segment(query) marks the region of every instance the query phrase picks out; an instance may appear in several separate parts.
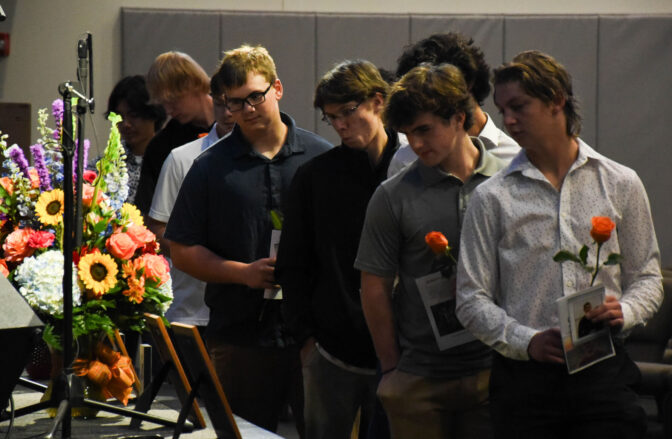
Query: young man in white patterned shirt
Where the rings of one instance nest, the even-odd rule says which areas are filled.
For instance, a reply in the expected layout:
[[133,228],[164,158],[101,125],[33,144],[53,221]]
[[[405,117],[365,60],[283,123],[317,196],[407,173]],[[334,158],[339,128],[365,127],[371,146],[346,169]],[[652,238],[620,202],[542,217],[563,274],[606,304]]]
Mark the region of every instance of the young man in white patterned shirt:
[[[578,138],[580,122],[569,74],[554,58],[540,52],[531,51],[518,54],[513,61],[495,70],[495,103],[503,114],[505,127],[523,149],[508,167],[478,188],[467,209],[461,240],[457,285],[457,314],[463,325],[482,341],[496,350],[490,385],[490,400],[496,437],[592,438],[599,437],[641,437],[646,427],[644,414],[631,387],[640,379],[639,371],[623,350],[623,338],[632,327],[643,324],[656,312],[662,300],[660,257],[646,193],[639,178],[634,171],[599,154]],[[602,267],[597,280],[606,288],[606,301],[588,314],[592,321],[608,325],[614,334],[615,356],[569,376],[565,366],[556,305],[556,299],[588,287],[592,276],[577,264],[560,264],[553,262],[553,255],[560,249],[577,249],[591,242],[591,220],[592,216],[609,216],[616,224],[616,228],[602,250],[602,254],[621,253],[621,264]],[[595,252],[590,253],[588,264],[594,264]]]

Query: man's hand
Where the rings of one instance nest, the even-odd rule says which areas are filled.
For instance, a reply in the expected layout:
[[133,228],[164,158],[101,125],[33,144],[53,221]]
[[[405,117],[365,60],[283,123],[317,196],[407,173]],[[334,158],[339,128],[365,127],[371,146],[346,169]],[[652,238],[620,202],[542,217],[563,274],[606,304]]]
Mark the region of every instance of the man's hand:
[[528,346],[528,353],[531,358],[538,362],[547,363],[564,364],[564,356],[561,335],[559,328],[550,328],[533,336]]
[[276,258],[263,258],[246,265],[245,271],[245,283],[249,288],[258,289],[274,288],[276,287],[274,275],[274,267],[276,262]]
[[603,304],[593,309],[586,314],[586,317],[595,323],[604,322],[611,327],[622,327],[624,324],[623,314],[621,305],[617,298],[613,296],[607,295]]

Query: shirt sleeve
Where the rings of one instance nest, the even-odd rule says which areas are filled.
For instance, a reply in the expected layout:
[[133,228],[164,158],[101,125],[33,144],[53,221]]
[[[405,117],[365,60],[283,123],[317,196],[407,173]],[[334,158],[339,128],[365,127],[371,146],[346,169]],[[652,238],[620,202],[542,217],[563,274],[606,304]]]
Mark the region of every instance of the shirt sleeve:
[[660,269],[660,255],[650,210],[648,198],[642,182],[635,174],[624,199],[626,204],[623,210],[623,216],[618,227],[619,251],[623,258],[621,264],[621,286],[623,294],[620,300],[624,316],[624,330],[628,330],[635,326],[644,324],[651,318],[661,305],[663,298],[662,276]]
[[500,282],[498,260],[498,245],[500,229],[499,208],[492,203],[477,189],[471,200],[466,212],[461,234],[460,253],[458,261],[456,311],[459,320],[473,335],[506,357],[518,360],[529,360],[527,348],[531,339],[538,331],[521,323],[507,314],[500,304]]
[[356,269],[382,277],[393,277],[397,274],[399,262],[401,235],[398,218],[395,214],[386,190],[383,186],[378,186],[368,205],[357,255],[354,265]]
[[149,216],[155,220],[167,223],[176,201],[184,176],[179,160],[175,158],[175,155],[171,152],[164,163],[161,169],[149,212]]
[[168,239],[188,246],[195,245],[206,245],[208,232],[209,207],[208,198],[208,192],[209,186],[206,173],[201,168],[196,161],[187,174],[180,189],[165,230],[164,236]]
[[283,214],[284,218],[275,271],[276,278],[283,290],[283,298],[282,309],[288,329],[300,343],[312,335],[314,326],[312,319],[312,296],[314,285],[315,263],[317,259],[314,248],[315,233],[313,222],[313,209],[311,193],[311,182],[307,170],[303,167],[297,170],[289,191]]

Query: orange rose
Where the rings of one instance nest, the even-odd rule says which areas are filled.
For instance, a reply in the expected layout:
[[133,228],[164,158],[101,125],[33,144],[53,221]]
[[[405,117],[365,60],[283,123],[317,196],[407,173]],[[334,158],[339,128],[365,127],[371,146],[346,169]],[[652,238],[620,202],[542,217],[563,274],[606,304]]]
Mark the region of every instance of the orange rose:
[[608,217],[601,217],[597,216],[592,218],[592,228],[590,233],[592,237],[596,243],[601,244],[605,242],[610,239],[611,233],[615,227],[615,223]]
[[106,248],[114,257],[125,260],[131,259],[138,247],[137,243],[126,233],[117,233],[111,235],[106,242]]
[[440,255],[445,253],[448,247],[449,243],[445,236],[441,232],[433,231],[426,234],[425,241],[427,244],[435,254]]
[[28,244],[30,238],[34,231],[29,228],[24,229],[17,229],[8,235],[3,245],[3,249],[5,253],[5,260],[12,262],[20,262],[25,258],[30,256],[34,253],[35,249],[30,247]]
[[8,277],[10,273],[9,274],[9,270],[5,260],[4,259],[0,259],[0,273],[6,277]]
[[144,277],[151,280],[158,281],[160,285],[166,282],[169,278],[169,265],[167,261],[163,256],[147,253],[142,255],[138,258],[143,264],[145,269],[144,273]]
[[146,227],[134,224],[132,224],[127,228],[126,232],[135,242],[138,246],[142,246],[155,240],[156,236],[150,231]]
[[11,196],[13,192],[13,181],[8,177],[4,177],[0,178],[0,183],[7,193]]
[[[84,183],[82,193],[82,201],[84,206],[90,207],[92,202],[94,190],[95,188],[89,184]],[[104,199],[103,195],[100,190],[97,195],[97,205]]]

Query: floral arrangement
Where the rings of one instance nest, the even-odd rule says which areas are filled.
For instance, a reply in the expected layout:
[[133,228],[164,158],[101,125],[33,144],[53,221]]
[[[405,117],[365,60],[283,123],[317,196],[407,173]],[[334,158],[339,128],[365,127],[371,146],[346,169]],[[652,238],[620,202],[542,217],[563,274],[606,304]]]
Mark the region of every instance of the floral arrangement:
[[[571,261],[579,264],[588,272],[592,272],[590,286],[594,286],[593,285],[600,268],[600,252],[602,245],[610,239],[611,234],[615,227],[615,223],[608,217],[594,216],[591,220],[592,226],[590,234],[597,246],[597,249],[594,267],[589,265],[587,259],[588,259],[589,247],[585,244],[581,249],[577,255],[566,250],[561,250],[556,253],[553,258],[554,261],[562,263],[567,261]],[[620,254],[615,253],[611,253],[607,258],[602,265],[615,265],[621,262],[622,258]]]
[[[116,125],[122,118],[110,113],[111,130],[106,149],[94,170],[85,170],[82,194],[82,241],[73,253],[73,339],[113,334],[115,328],[124,331],[142,331],[144,327],[143,313],[148,312],[163,316],[172,301],[172,290],[168,264],[164,257],[158,254],[159,246],[153,233],[144,226],[141,214],[135,206],[125,203],[128,191],[124,152]],[[62,283],[64,268],[63,246],[64,178],[75,178],[63,175],[63,154],[60,142],[63,117],[63,102],[59,99],[51,105],[56,129],[47,126],[47,109],[38,111],[39,141],[30,147],[33,165],[29,165],[22,149],[16,145],[8,146],[6,134],[0,133],[0,145],[5,173],[0,179],[0,270],[15,286],[46,324],[43,338],[53,349],[62,349],[60,336],[63,316],[63,298]],[[89,146],[87,140],[83,146],[85,164]]]

